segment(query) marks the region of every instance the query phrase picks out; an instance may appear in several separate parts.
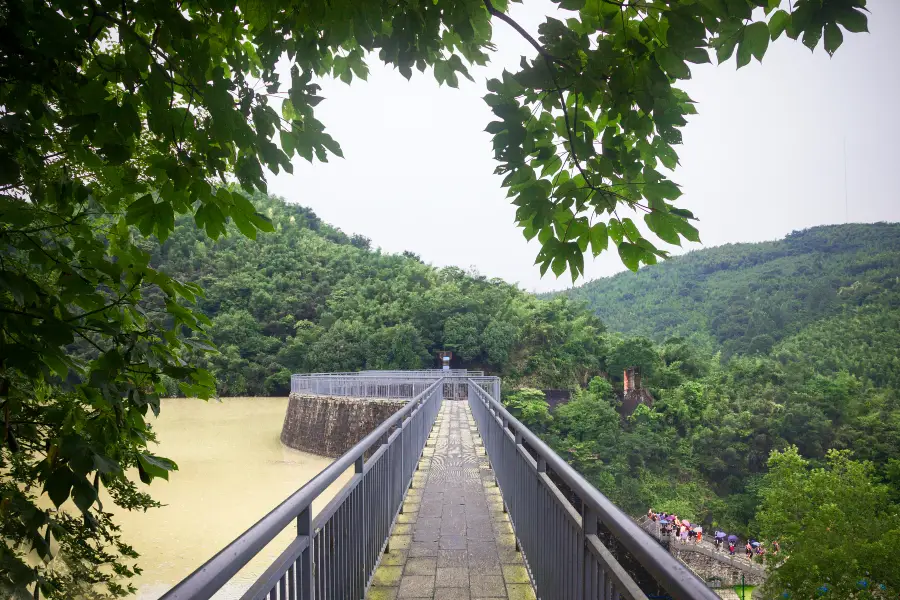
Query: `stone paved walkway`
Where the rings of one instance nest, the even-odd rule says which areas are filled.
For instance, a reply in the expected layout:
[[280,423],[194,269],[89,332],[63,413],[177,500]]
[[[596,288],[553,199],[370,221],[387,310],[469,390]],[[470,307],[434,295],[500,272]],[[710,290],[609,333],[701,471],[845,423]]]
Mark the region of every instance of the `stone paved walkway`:
[[515,537],[503,504],[467,402],[445,400],[404,504],[389,541],[389,551],[383,554],[367,594],[369,600],[393,600],[397,598],[432,598],[436,600],[471,600],[491,598],[507,598],[513,600],[534,600],[535,596],[521,554],[515,549]]

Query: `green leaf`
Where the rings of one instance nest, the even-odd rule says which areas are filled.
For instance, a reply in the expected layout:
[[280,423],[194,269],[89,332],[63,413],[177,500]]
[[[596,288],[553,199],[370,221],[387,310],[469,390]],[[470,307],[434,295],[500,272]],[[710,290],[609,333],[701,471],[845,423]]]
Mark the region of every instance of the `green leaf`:
[[608,224],[607,228],[610,236],[617,245],[621,244],[624,237],[624,231],[622,225],[620,221],[616,219],[611,219]]
[[674,79],[689,79],[691,75],[690,69],[682,58],[676,55],[673,51],[668,48],[659,48],[653,53],[657,61],[661,68],[665,70],[668,75]]
[[87,512],[97,499],[97,491],[85,477],[79,476],[75,476],[73,484],[73,500],[76,505],[83,513]]
[[150,478],[159,477],[168,480],[168,476],[170,471],[178,470],[177,464],[169,459],[152,455],[146,453],[138,454],[139,465],[142,469]]
[[631,242],[636,243],[641,237],[640,233],[636,226],[631,218],[627,218],[622,219],[622,225],[624,233]]
[[562,161],[558,155],[554,155],[552,159],[543,167],[540,175],[542,178],[554,174],[561,169],[562,165]]
[[48,495],[53,503],[58,508],[69,498],[71,489],[73,484],[74,475],[68,466],[61,466],[54,470],[47,479],[45,483],[44,490]]
[[721,64],[729,59],[734,52],[739,40],[739,36],[736,34],[726,34],[726,35],[716,40],[716,55],[718,63]]
[[118,462],[99,454],[93,454],[93,460],[94,468],[101,473],[108,475],[116,475],[122,472],[122,469]]
[[619,255],[624,265],[630,270],[635,272],[639,269],[640,261],[644,254],[644,250],[633,244],[626,242],[619,243],[618,249]]
[[765,54],[770,40],[770,35],[768,27],[765,22],[755,22],[746,27],[742,36],[739,49],[739,57],[742,47],[746,46],[747,50],[760,62]]
[[739,69],[745,66],[750,62],[752,55],[751,50],[749,45],[743,42],[743,35],[740,42],[738,46],[736,62],[736,67]]
[[806,29],[803,35],[802,43],[812,51],[814,50],[822,36],[823,30],[822,26],[813,26]]
[[835,20],[848,31],[854,33],[868,32],[867,19],[865,13],[855,8],[847,8],[839,13],[836,17]]
[[773,14],[768,23],[768,27],[771,39],[773,41],[777,40],[783,33],[790,22],[790,14],[784,10],[778,10]]
[[133,225],[146,218],[152,215],[155,207],[155,203],[151,194],[146,194],[128,206],[126,216],[126,221],[128,225]]
[[287,156],[291,158],[295,152],[295,148],[294,137],[292,133],[287,131],[281,131],[279,135],[280,140],[282,149]]
[[66,378],[68,374],[69,368],[67,363],[65,357],[49,352],[42,356],[43,361],[62,379]]
[[654,211],[645,215],[644,219],[650,229],[661,239],[671,244],[680,246],[681,241],[675,226],[672,222],[673,218],[671,215],[657,211]]
[[683,237],[693,242],[700,242],[699,232],[696,228],[689,224],[686,220],[680,219],[673,219],[673,225]]
[[843,41],[843,36],[841,31],[837,24],[832,22],[825,25],[824,32],[824,46],[829,55],[833,55],[835,51],[839,48]]
[[709,52],[704,48],[686,48],[683,53],[685,60],[695,64],[701,64],[710,63]]
[[556,256],[552,262],[552,270],[558,278],[566,269],[566,261],[564,257],[560,256]]
[[607,249],[608,245],[609,235],[607,229],[606,224],[602,222],[598,222],[590,228],[590,245],[593,256],[597,256]]

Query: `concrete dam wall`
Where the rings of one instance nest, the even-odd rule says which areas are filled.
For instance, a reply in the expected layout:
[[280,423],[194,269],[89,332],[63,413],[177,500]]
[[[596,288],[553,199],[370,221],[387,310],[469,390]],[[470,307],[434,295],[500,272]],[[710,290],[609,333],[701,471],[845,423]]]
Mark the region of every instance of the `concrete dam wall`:
[[320,396],[291,393],[281,433],[281,442],[292,448],[315,454],[331,457],[338,457],[348,450],[409,401],[401,399],[396,400],[364,398]]

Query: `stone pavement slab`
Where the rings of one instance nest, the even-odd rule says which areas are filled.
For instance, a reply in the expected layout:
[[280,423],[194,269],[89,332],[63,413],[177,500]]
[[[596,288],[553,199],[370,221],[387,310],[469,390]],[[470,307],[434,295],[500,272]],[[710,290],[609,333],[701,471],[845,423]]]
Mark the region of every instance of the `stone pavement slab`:
[[474,600],[496,598],[519,600],[535,600],[534,592],[521,554],[516,547],[515,537],[486,456],[467,402],[444,400],[435,425],[389,541],[389,550],[382,555],[366,597],[370,600],[392,600],[396,598],[428,598],[436,600]]

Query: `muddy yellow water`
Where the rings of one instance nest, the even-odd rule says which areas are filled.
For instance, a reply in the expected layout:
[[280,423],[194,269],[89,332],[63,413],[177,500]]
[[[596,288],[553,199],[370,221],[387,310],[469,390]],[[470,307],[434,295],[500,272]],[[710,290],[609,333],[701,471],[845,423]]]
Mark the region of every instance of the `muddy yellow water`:
[[[164,400],[160,417],[152,422],[160,443],[155,452],[176,461],[180,469],[167,481],[155,480],[151,486],[141,486],[166,506],[144,513],[115,510],[125,538],[142,556],[139,562],[144,572],[134,580],[140,600],[156,599],[329,464],[332,460],[290,449],[280,444],[279,435],[287,403],[287,398],[229,398],[221,402],[180,399]],[[236,599],[284,548],[291,539],[290,527],[226,587],[217,598]],[[342,479],[313,508],[321,509],[342,484]]]

